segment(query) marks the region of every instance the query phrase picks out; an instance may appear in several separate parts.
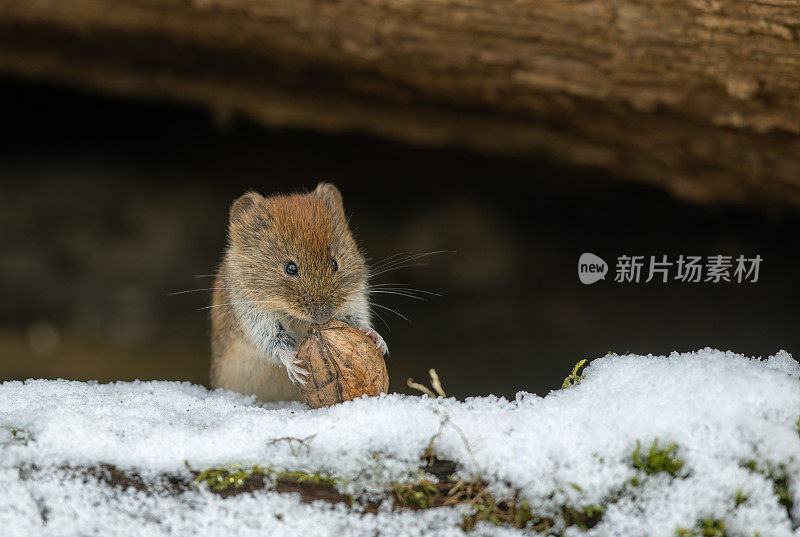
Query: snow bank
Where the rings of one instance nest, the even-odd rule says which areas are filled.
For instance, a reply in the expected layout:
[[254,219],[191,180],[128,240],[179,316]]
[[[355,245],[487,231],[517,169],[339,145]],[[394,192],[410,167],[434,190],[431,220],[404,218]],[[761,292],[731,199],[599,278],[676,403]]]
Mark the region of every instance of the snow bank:
[[[541,397],[522,392],[512,401],[494,397],[472,398],[463,402],[393,394],[310,411],[304,404],[263,405],[246,396],[176,382],[90,383],[36,380],[0,384],[0,527],[3,535],[297,535],[462,535],[460,511],[446,508],[417,511],[384,509],[375,516],[341,505],[301,503],[296,495],[264,491],[224,498],[203,490],[174,494],[163,491],[113,488],[63,468],[110,464],[156,480],[163,473],[189,475],[186,465],[198,469],[229,464],[269,466],[280,469],[319,471],[336,476],[353,492],[379,490],[392,481],[418,477],[420,456],[434,435],[437,456],[458,462],[461,476],[480,474],[499,496],[518,494],[538,512],[557,518],[564,507],[603,506],[603,519],[584,535],[675,535],[677,528],[691,529],[704,520],[723,521],[727,535],[800,536],[800,477],[800,366],[784,351],[764,361],[707,349],[698,352],[660,356],[609,355],[593,361],[584,371],[582,384]],[[644,455],[657,438],[659,447],[675,444],[683,466],[676,477],[663,472],[648,475],[631,464],[638,440]],[[511,535],[520,531],[481,524],[473,534]],[[574,525],[563,531],[565,535],[585,534]],[[287,438],[307,439],[302,445]]]

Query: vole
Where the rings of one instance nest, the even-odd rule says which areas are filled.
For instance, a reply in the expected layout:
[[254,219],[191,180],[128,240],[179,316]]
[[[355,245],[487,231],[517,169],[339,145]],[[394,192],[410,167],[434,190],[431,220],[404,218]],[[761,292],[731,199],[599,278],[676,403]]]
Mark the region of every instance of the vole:
[[297,344],[307,332],[311,323],[323,323],[331,319],[338,319],[364,331],[385,355],[389,351],[383,339],[372,327],[368,298],[368,268],[363,254],[356,243],[348,224],[340,191],[332,184],[320,183],[312,193],[267,197],[251,191],[236,199],[230,208],[227,249],[215,281],[212,307],[212,359],[210,377],[212,387],[256,395],[260,401],[300,400],[300,393],[296,383],[304,383],[307,375],[297,360]]

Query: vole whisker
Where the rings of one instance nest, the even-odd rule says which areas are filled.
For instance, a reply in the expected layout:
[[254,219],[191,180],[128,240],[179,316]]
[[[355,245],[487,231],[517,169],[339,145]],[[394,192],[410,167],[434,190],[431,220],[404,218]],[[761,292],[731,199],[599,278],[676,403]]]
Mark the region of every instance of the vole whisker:
[[450,250],[440,250],[436,251],[433,251],[410,255],[386,262],[377,263],[374,270],[381,271],[394,266],[403,264],[420,258],[443,253],[450,253]]
[[235,288],[229,287],[213,287],[211,288],[205,288],[185,290],[168,293],[166,296],[172,296],[184,294],[189,293],[205,291],[214,290],[230,290]]
[[391,330],[388,324],[384,318],[376,311],[370,307],[370,311],[378,317],[383,323],[386,326],[387,330],[391,331]]
[[398,259],[390,263],[378,266],[372,267],[372,271],[380,272],[385,270],[389,270],[393,268],[404,264],[410,261],[414,261],[414,259]]
[[412,293],[419,293],[434,296],[443,296],[437,293],[409,287],[400,287],[378,286],[370,286],[368,291],[379,290],[381,291],[385,290],[398,291]]
[[192,276],[196,279],[210,277],[215,277],[218,275],[214,274],[200,274]]
[[401,282],[384,282],[380,283],[370,284],[369,287],[374,287],[393,286],[408,286],[409,284]]
[[380,270],[380,271],[372,273],[368,277],[373,278],[379,275],[396,270],[414,267],[429,266],[429,263],[414,263],[412,264],[394,266]]
[[423,290],[411,288],[410,284],[402,283],[397,283],[391,282],[393,283],[381,283],[371,284],[367,286],[370,288],[374,288],[393,287],[407,289],[424,292],[429,292]]
[[280,316],[275,319],[275,322],[280,324],[283,325],[284,321],[285,321],[291,317],[289,314],[285,314]]
[[387,257],[375,263],[375,268],[388,264],[397,260],[392,259],[395,258],[404,254],[404,252],[400,252]]
[[410,319],[407,317],[391,308],[385,306],[369,300],[369,304],[384,309],[397,315],[403,319],[410,322]]
[[[380,262],[376,263],[376,265],[396,263],[400,263],[408,261],[422,257],[444,253],[449,253],[453,251],[447,250],[438,250],[434,251],[423,252],[415,254],[404,256],[402,252],[389,257]],[[391,259],[399,256],[403,256],[396,259]]]
[[278,301],[273,301],[266,300],[262,301],[250,301],[234,302],[218,304],[211,305],[199,308],[201,310],[214,308],[223,306],[236,305],[246,304],[265,303],[269,303],[280,302]]
[[395,295],[403,297],[411,298],[413,299],[426,301],[426,298],[417,296],[412,294],[408,294],[395,291],[387,290],[372,290],[368,292],[371,294],[384,294]]

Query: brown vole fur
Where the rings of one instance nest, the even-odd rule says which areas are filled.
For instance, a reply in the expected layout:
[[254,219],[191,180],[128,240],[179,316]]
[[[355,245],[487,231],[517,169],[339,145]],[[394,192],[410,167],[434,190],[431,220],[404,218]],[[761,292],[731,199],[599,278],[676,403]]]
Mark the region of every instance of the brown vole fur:
[[262,401],[301,400],[296,382],[303,383],[306,373],[296,361],[297,344],[308,331],[310,323],[323,323],[331,319],[338,319],[359,328],[369,335],[383,352],[387,352],[383,338],[371,327],[367,285],[368,271],[364,257],[350,231],[339,190],[333,185],[321,182],[312,193],[264,197],[254,192],[245,193],[232,204],[230,214],[227,250],[215,281],[212,310],[212,360],[210,376],[212,386],[255,395]]

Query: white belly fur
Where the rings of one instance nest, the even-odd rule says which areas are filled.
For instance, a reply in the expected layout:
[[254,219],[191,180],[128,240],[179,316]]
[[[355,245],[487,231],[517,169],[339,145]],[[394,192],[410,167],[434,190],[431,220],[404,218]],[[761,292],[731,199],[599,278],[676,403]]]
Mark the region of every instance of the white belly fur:
[[301,400],[299,389],[289,379],[286,369],[275,358],[265,356],[252,346],[240,339],[229,347],[216,365],[216,383],[218,387],[246,394],[254,394],[261,401],[269,402]]

